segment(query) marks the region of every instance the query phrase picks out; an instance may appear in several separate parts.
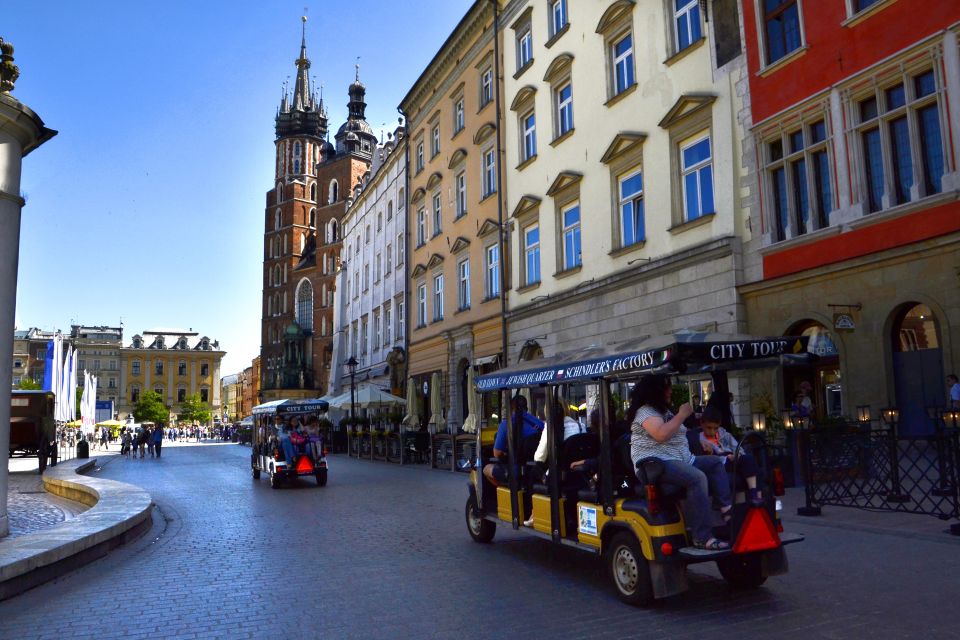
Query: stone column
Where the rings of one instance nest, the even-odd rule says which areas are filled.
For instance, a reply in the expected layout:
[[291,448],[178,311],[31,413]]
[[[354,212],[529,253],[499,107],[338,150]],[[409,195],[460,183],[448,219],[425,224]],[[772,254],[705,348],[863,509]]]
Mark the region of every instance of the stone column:
[[21,213],[25,201],[19,196],[22,158],[55,135],[55,131],[46,128],[39,116],[8,94],[20,72],[13,64],[13,48],[0,37],[0,537],[9,534],[9,521],[7,509],[11,394],[11,368],[5,365],[12,362]]

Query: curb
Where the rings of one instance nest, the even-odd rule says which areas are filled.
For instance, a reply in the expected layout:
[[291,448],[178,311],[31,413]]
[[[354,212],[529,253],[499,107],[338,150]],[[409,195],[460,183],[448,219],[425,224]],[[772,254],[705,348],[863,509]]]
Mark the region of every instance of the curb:
[[137,538],[150,528],[152,500],[147,492],[135,486],[111,480],[80,475],[96,466],[97,458],[69,460],[47,469],[42,478],[44,489],[49,493],[85,504],[92,508],[70,520],[50,528],[0,543],[0,600],[9,598],[104,556],[113,549]]

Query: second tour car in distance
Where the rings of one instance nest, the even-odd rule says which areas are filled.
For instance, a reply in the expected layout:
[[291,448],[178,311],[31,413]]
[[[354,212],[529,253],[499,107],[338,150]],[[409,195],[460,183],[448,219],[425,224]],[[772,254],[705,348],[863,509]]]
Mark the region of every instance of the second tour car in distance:
[[325,486],[328,478],[327,448],[319,428],[319,418],[329,410],[329,404],[325,401],[317,399],[300,400],[279,400],[265,403],[252,408],[253,416],[251,466],[253,479],[258,479],[263,472],[269,475],[271,487],[277,490],[284,482],[291,483],[301,476],[313,476],[318,486]]

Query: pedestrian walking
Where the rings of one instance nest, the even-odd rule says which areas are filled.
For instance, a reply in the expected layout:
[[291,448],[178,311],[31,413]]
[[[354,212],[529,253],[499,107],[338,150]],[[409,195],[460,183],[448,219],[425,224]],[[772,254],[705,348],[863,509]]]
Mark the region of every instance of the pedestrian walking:
[[38,473],[42,475],[48,464],[48,458],[51,459],[51,466],[56,464],[57,451],[56,446],[56,425],[52,415],[44,415],[41,419],[41,427],[39,436],[38,457],[39,466]]
[[946,379],[948,390],[948,406],[952,408],[960,408],[960,378],[955,374],[949,374]]
[[163,428],[158,424],[154,429],[152,436],[153,443],[153,447],[157,458],[161,457],[161,447],[163,439]]

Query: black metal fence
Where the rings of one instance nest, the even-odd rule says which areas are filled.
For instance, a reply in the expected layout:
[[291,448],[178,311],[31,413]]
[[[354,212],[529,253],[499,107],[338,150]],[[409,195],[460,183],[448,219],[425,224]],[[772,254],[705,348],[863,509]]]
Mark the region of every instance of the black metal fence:
[[[799,435],[807,504],[798,510],[800,515],[819,515],[821,507],[826,505],[930,515],[945,520],[960,518],[958,462],[960,458],[960,435],[957,429],[940,429],[931,436],[898,437],[893,428],[867,425],[849,425],[818,429],[804,430]],[[960,536],[960,522],[950,526],[950,533]]]

